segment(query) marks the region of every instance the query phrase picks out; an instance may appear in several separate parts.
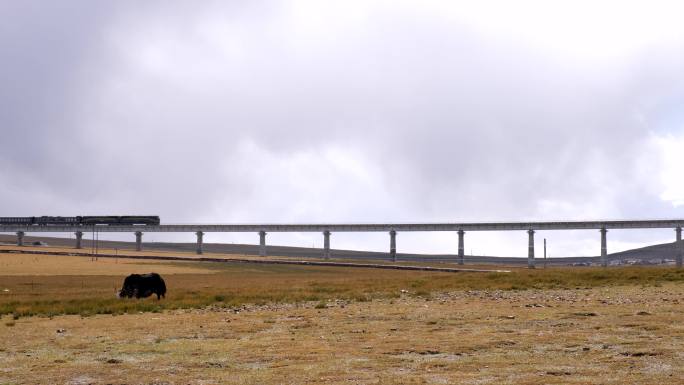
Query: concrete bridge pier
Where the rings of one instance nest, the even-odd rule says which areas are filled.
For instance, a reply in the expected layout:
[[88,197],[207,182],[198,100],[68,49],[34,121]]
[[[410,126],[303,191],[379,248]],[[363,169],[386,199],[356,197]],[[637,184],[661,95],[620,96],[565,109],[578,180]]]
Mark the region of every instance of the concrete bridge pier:
[[17,246],[24,246],[23,238],[25,234],[23,231],[18,231],[16,232],[17,238]]
[[682,238],[682,228],[680,227],[675,228],[676,234],[676,242],[675,246],[676,250],[676,264],[677,268],[682,268],[683,251]]
[[464,236],[465,232],[463,230],[459,230],[458,233],[458,264],[460,265],[464,265]]
[[324,238],[324,249],[323,256],[325,260],[329,259],[331,255],[330,250],[330,231],[326,230],[323,232]]
[[534,239],[534,235],[535,231],[529,228],[528,233],[528,268],[530,269],[534,269],[535,267],[535,260]]
[[607,238],[606,236],[607,230],[606,228],[602,228],[600,229],[601,237],[601,254],[600,258],[601,266],[606,267],[607,267],[608,263],[607,258]]
[[267,255],[266,250],[266,234],[268,234],[264,231],[260,231],[259,234],[260,238],[259,255],[263,257]]
[[77,249],[81,249],[82,247],[82,242],[83,232],[81,231],[77,231],[74,233],[76,237],[76,243],[75,248]]
[[135,232],[136,240],[136,251],[142,251],[142,237],[143,233],[141,231],[137,231]]
[[395,262],[397,261],[396,252],[396,231],[392,229],[389,233],[390,235],[390,256],[392,261]]
[[202,231],[198,231],[196,232],[197,240],[197,245],[196,254],[200,255],[203,254],[203,237],[204,233]]

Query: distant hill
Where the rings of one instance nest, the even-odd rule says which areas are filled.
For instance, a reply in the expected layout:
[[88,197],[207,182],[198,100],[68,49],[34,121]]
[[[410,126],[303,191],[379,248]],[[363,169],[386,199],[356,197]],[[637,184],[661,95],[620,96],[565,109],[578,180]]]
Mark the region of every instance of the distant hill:
[[[664,259],[675,260],[674,242],[655,245],[614,253],[608,255],[608,261],[619,261],[638,260],[655,262]],[[232,244],[204,243],[203,250],[207,253],[258,255],[259,251],[258,245],[246,244]],[[308,258],[320,258],[323,253],[321,248],[296,247],[269,245],[267,249],[269,255],[286,256]],[[380,259],[388,260],[388,253],[365,251],[331,249],[332,258],[369,260]],[[457,254],[421,254],[397,253],[398,260],[453,263],[457,261]],[[522,258],[499,256],[479,256],[465,255],[465,263],[518,264],[524,265],[528,262],[526,258]],[[143,248],[157,250],[175,252],[194,252],[196,248],[196,243],[147,242],[143,242]],[[25,236],[24,241],[26,245],[36,242],[43,242],[51,246],[73,247],[75,240],[66,238]],[[579,256],[581,257],[548,258],[547,263],[551,265],[562,265],[582,263],[599,263],[599,256]],[[135,248],[135,242],[109,241],[99,241],[99,247],[112,249],[131,250]],[[16,239],[15,235],[5,234],[0,234],[0,243],[14,244]],[[91,241],[83,238],[83,245],[84,251],[91,250]],[[537,263],[542,264],[543,258],[537,257]]]
[[609,254],[609,260],[620,260],[635,259],[646,260],[669,259],[675,260],[676,255],[675,242],[670,243],[659,244]]

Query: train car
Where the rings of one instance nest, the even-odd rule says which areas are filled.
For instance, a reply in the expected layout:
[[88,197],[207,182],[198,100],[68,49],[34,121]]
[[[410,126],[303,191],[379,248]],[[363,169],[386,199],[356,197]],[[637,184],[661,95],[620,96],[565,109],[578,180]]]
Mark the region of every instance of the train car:
[[83,216],[80,223],[85,226],[96,225],[120,225],[120,216]]
[[160,225],[160,220],[159,216],[121,216],[120,219],[120,224],[125,225]]
[[86,226],[97,225],[160,225],[160,220],[158,216],[84,216],[81,220],[81,224]]
[[37,225],[46,226],[55,225],[80,225],[80,217],[72,217],[50,216],[43,216],[39,217],[33,217],[32,225]]
[[33,222],[34,217],[0,217],[0,225],[31,225]]

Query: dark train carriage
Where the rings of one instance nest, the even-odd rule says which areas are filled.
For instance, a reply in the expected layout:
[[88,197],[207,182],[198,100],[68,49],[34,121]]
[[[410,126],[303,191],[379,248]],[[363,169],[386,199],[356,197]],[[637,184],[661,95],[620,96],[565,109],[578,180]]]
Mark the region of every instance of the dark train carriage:
[[160,225],[160,220],[158,216],[84,216],[81,220],[81,224],[86,226],[91,225]]
[[34,219],[32,224],[37,225],[41,225],[45,226],[50,225],[79,225],[80,221],[80,217],[72,217],[50,216],[42,216],[40,217],[33,217]]
[[123,225],[160,225],[160,220],[159,216],[122,216],[119,222]]
[[80,223],[83,225],[116,225],[120,224],[120,216],[83,216]]
[[33,223],[34,217],[0,217],[0,225],[30,225]]

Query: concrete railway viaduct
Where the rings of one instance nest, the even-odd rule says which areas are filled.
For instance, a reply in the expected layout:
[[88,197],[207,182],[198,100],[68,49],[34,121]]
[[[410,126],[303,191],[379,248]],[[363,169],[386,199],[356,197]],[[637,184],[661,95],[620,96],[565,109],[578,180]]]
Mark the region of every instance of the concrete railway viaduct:
[[389,258],[396,262],[396,236],[398,232],[456,232],[458,236],[458,264],[464,264],[464,243],[465,233],[471,231],[526,231],[528,235],[528,268],[535,268],[534,233],[539,230],[598,230],[600,234],[600,253],[602,266],[607,266],[607,231],[615,229],[646,229],[669,228],[676,230],[676,266],[682,267],[682,230],[684,219],[660,219],[658,220],[632,220],[508,222],[440,223],[357,224],[176,224],[116,226],[110,225],[84,226],[60,225],[49,225],[45,226],[33,225],[24,226],[12,225],[0,225],[0,232],[17,233],[17,245],[22,246],[25,233],[44,232],[74,232],[76,236],[75,248],[81,248],[81,242],[84,232],[127,232],[135,234],[137,251],[142,250],[142,237],[144,232],[194,232],[197,237],[197,254],[202,254],[203,234],[210,232],[253,232],[259,234],[261,256],[267,256],[266,235],[270,232],[321,232],[324,238],[323,258],[330,259],[330,237],[332,232],[387,232],[390,237]]

